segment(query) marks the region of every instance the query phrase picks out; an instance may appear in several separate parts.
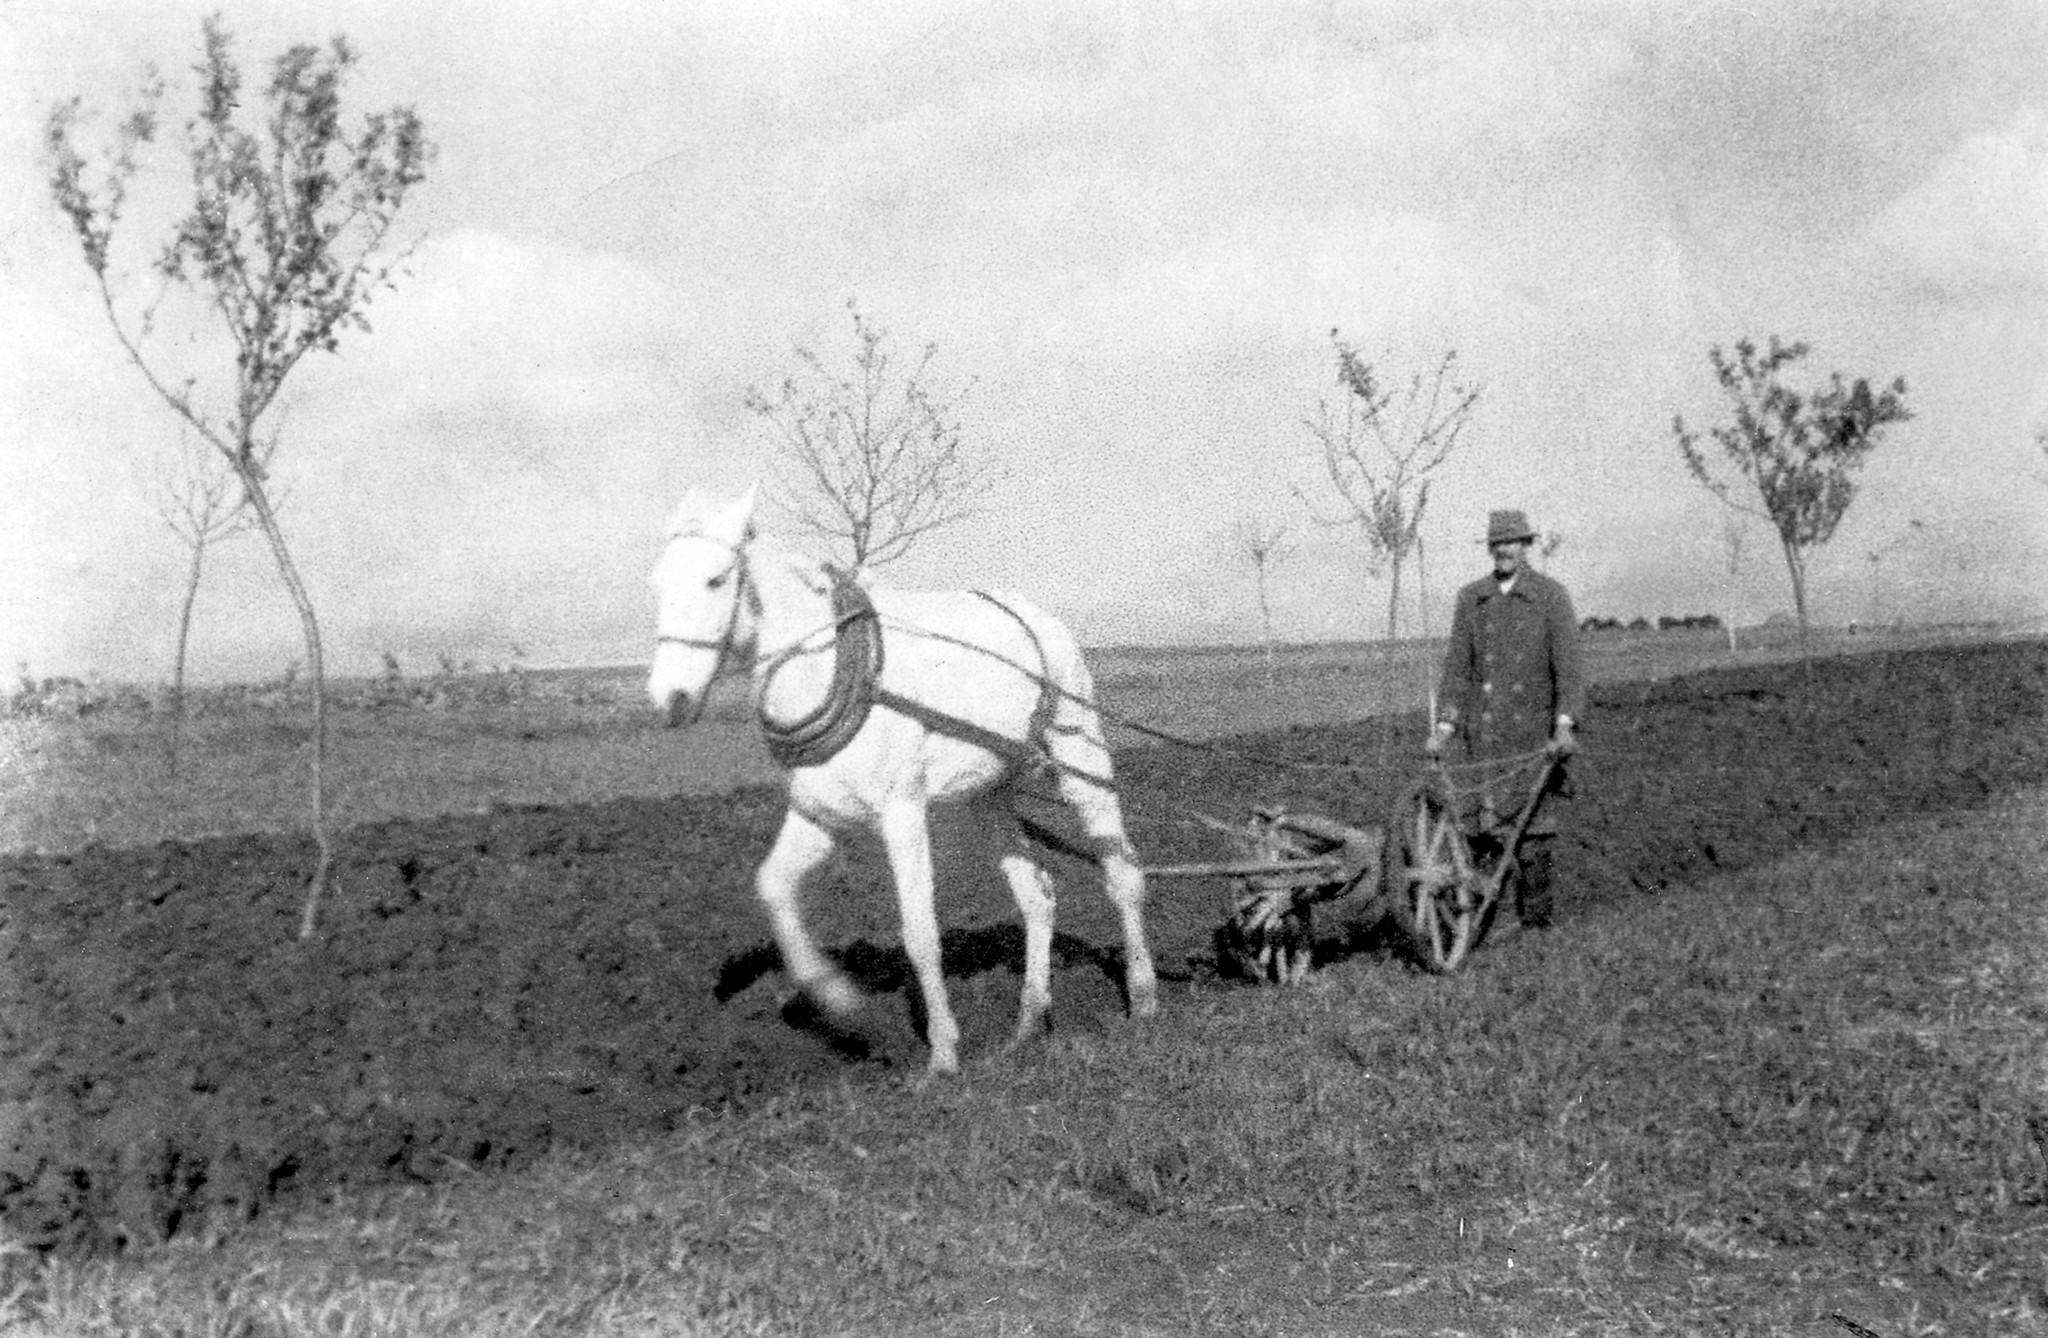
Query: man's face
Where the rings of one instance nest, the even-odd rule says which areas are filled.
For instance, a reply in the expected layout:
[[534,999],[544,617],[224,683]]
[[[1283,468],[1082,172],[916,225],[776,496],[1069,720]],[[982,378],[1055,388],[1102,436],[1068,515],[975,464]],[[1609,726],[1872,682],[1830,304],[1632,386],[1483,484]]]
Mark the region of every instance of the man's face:
[[1493,543],[1489,546],[1495,578],[1505,580],[1515,575],[1523,568],[1530,543],[1527,539]]

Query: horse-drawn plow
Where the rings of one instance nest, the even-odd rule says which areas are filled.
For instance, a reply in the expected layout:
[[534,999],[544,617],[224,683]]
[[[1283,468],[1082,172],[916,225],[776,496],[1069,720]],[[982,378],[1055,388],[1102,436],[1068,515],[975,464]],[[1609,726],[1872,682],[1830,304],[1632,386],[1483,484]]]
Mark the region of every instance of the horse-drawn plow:
[[[903,945],[925,1009],[932,1072],[957,1071],[959,1028],[946,992],[928,810],[934,804],[978,802],[990,818],[1006,807],[1010,837],[995,861],[1024,922],[1024,968],[1016,1035],[1022,1040],[1049,1024],[1055,895],[1040,849],[1061,850],[1094,866],[1120,921],[1126,1006],[1135,1018],[1157,1011],[1157,974],[1143,919],[1144,875],[1128,837],[1105,722],[1079,642],[1059,621],[1012,593],[889,591],[758,535],[754,491],[728,503],[689,494],[678,508],[651,578],[659,610],[648,694],[672,727],[693,724],[720,675],[745,673],[767,751],[787,773],[788,811],[755,881],[788,976],[832,1014],[851,1014],[861,993],[806,929],[798,894],[852,833],[866,830],[886,848]],[[1527,799],[1496,804],[1497,763],[1434,763],[1402,816],[1385,828],[1350,825],[1320,814],[1257,808],[1240,828],[1205,819],[1231,836],[1233,859],[1150,869],[1155,877],[1221,878],[1234,890],[1219,940],[1228,964],[1258,978],[1300,984],[1313,967],[1315,907],[1352,898],[1355,917],[1375,923],[1398,910],[1429,969],[1455,970],[1482,936],[1557,763],[1541,752],[1508,763],[1537,765]],[[1067,839],[1018,810],[1023,799],[1050,800],[1079,831]],[[1125,719],[1114,722],[1177,745],[1205,747]]]
[[[1426,968],[1441,974],[1457,969],[1483,939],[1516,866],[1521,844],[1553,783],[1561,758],[1539,752],[1501,762],[1453,764],[1433,759],[1391,823],[1359,827],[1319,813],[1256,806],[1240,825],[1197,814],[1196,822],[1228,839],[1234,851],[1228,859],[1148,867],[1152,878],[1222,881],[1226,888],[1217,943],[1220,955],[1240,976],[1298,986],[1311,971],[1317,908],[1340,906],[1349,919],[1369,926],[1396,917]],[[1527,791],[1503,821],[1493,795],[1526,774]]]

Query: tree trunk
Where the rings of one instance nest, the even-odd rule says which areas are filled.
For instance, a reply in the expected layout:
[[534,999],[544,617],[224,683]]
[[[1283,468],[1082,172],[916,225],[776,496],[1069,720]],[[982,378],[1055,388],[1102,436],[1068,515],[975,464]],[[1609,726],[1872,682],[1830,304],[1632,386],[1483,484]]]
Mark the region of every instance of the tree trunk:
[[1805,554],[1797,545],[1780,536],[1792,583],[1800,638],[1804,680],[1810,686],[1812,682],[1813,644],[1806,584]]
[[1389,559],[1389,589],[1386,628],[1386,638],[1390,660],[1388,678],[1385,686],[1387,715],[1393,716],[1398,708],[1398,697],[1393,669],[1398,662],[1399,604],[1402,587],[1404,560],[1401,554],[1395,553]]
[[203,561],[207,540],[203,530],[193,540],[190,566],[180,614],[174,652],[174,670],[170,705],[171,715],[167,746],[167,765],[169,774],[175,778],[179,771],[181,734],[185,711],[185,693],[184,688],[190,625],[201,580]]
[[1268,593],[1265,565],[1261,561],[1256,569],[1256,588],[1262,623],[1262,640],[1268,712],[1269,719],[1275,716],[1277,685],[1273,626]]
[[1795,611],[1803,643],[1810,643],[1811,626],[1805,579],[1805,566],[1802,552],[1794,545],[1787,541],[1784,546],[1795,602]]
[[1381,739],[1382,743],[1380,762],[1383,769],[1390,766],[1398,702],[1396,682],[1399,659],[1397,639],[1399,623],[1398,608],[1403,570],[1403,555],[1397,551],[1389,555],[1389,589],[1384,643]]
[[324,768],[326,728],[323,651],[318,623],[313,606],[288,549],[260,476],[248,462],[245,454],[232,462],[244,485],[248,497],[300,619],[307,656],[311,692],[310,807],[311,831],[317,847],[317,861],[307,891],[299,933],[300,939],[311,939],[315,930],[318,903],[326,884],[332,856],[324,812]]
[[1396,639],[1399,625],[1398,610],[1404,563],[1401,555],[1395,554],[1389,558],[1389,590],[1386,625],[1386,637],[1390,643]]

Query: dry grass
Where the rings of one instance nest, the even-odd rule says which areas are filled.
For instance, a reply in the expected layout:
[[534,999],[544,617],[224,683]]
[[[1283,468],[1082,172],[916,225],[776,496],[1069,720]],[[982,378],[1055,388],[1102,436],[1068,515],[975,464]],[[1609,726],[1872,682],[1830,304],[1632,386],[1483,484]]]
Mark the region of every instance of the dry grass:
[[214,1246],[200,1241],[89,1265],[17,1266],[7,1314],[25,1334],[135,1334],[1571,1334],[1824,1333],[1835,1310],[1884,1335],[2048,1332],[2048,1101],[2039,1041],[2048,1011],[2038,890],[2048,882],[2048,793],[2032,791],[1979,812],[1934,817],[1665,895],[1604,907],[1548,936],[1506,939],[1453,979],[1427,978],[1389,958],[1359,957],[1304,991],[1199,992],[1173,999],[1156,1025],[1122,1024],[974,1065],[959,1082],[842,1087],[703,1118],[669,1140],[313,1207]]

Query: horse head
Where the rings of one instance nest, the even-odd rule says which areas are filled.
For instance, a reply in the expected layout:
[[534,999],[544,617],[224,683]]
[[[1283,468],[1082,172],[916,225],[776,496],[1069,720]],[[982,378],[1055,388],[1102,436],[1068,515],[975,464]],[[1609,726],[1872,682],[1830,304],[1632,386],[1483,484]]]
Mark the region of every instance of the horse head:
[[691,724],[700,716],[709,686],[735,656],[746,652],[751,633],[746,547],[754,532],[752,522],[757,489],[752,488],[732,502],[714,502],[692,489],[670,519],[665,546],[650,577],[657,601],[657,644],[648,684],[650,696],[672,726]]

